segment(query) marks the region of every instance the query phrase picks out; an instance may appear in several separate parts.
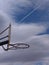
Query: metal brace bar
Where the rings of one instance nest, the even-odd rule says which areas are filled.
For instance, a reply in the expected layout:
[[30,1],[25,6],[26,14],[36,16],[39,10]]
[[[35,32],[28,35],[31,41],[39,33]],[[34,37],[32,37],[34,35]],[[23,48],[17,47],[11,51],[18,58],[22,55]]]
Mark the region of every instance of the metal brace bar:
[[0,33],[0,35],[4,33],[9,27],[8,26],[5,30]]
[[7,36],[0,38],[0,40],[4,39],[8,37],[8,34]]

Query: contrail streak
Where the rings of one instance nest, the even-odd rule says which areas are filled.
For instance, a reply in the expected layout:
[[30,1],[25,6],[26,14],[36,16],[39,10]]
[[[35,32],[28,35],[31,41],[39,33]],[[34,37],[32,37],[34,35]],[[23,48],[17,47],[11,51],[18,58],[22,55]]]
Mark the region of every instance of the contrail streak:
[[25,16],[23,16],[25,17],[21,19],[20,22],[24,21],[25,19],[35,11],[40,7],[40,5],[34,9]]

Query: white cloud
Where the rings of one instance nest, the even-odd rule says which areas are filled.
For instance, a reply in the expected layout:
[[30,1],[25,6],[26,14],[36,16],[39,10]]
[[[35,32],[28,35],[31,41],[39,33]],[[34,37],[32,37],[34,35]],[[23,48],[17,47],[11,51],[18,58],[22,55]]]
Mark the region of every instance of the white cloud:
[[[24,11],[24,9],[23,8],[28,8],[28,7],[36,7],[40,5],[42,5],[39,7],[39,9],[44,9],[44,8],[47,8],[47,6],[49,6],[48,3],[49,3],[49,0],[0,0],[0,10],[4,11],[4,12],[9,13],[11,14],[12,13],[13,14],[14,12],[17,12],[18,13],[18,12]],[[13,12],[13,11],[15,11]]]
[[[36,24],[17,24],[13,26],[12,27],[12,38],[13,36],[12,40],[18,41],[24,41],[33,36],[39,33],[41,33],[45,31],[46,31],[46,30],[45,26]],[[16,39],[17,40],[15,40],[15,39]]]
[[7,0],[3,1],[5,0],[0,0],[0,10],[1,10],[7,13],[13,13],[13,10],[17,12],[19,11],[20,12],[24,9],[21,9],[21,7],[25,7],[30,6],[31,2],[30,4],[30,1],[24,0]]

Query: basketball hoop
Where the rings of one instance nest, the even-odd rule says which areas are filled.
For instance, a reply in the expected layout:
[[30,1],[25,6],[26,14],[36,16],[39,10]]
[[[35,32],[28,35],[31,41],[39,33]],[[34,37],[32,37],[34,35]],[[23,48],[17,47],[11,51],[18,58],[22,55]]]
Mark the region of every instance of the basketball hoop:
[[27,44],[23,43],[17,43],[15,44],[10,44],[8,50],[12,50],[21,49],[25,49],[31,47]]
[[[1,42],[0,41],[0,46],[2,46],[2,47],[5,51],[10,50],[23,49],[29,48],[30,47],[29,44],[24,43],[22,42],[23,43],[19,42],[21,43],[10,44],[11,32],[11,25],[10,23],[9,27],[8,27],[0,33],[0,35],[4,33],[8,28],[9,30],[8,35],[1,38],[0,39],[0,40],[4,39],[8,37],[8,40]],[[5,43],[7,46],[8,47],[4,47]]]
[[9,44],[9,46],[10,47],[6,48],[2,45],[2,47],[5,51],[12,50],[22,49],[26,49],[30,47],[28,44],[24,43],[17,43],[13,44]]

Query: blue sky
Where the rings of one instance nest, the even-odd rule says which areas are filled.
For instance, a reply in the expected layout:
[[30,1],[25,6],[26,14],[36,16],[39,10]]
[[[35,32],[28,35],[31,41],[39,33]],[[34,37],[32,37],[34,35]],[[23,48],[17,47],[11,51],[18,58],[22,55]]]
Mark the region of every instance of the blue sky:
[[[21,23],[20,20],[23,19],[25,16],[27,16],[29,13],[31,13],[29,16],[24,19],[22,22],[22,24],[24,22],[24,23],[33,23],[34,22],[34,23],[45,22],[47,21],[47,22],[49,21],[49,8],[48,5],[46,5],[47,7],[46,7],[40,10],[39,8],[41,7],[42,4],[41,5],[39,4],[39,5],[36,5],[36,3],[33,5],[33,3],[31,3],[32,4],[31,7],[28,6],[29,7],[21,6],[21,5],[16,5],[18,8],[21,8],[22,10],[21,12],[18,12],[18,13],[14,10],[13,17],[15,20],[18,20],[18,22],[17,23],[19,23],[20,22]],[[32,12],[34,9],[36,9],[34,12]],[[17,19],[16,19],[17,16]],[[39,6],[40,5],[40,7]],[[37,6],[35,7],[35,6]],[[33,1],[34,2],[34,1]],[[37,3],[38,4],[38,3]],[[47,3],[46,3],[47,4]],[[37,8],[38,7],[38,8]],[[36,8],[37,8],[37,9]],[[32,13],[31,12],[32,12]],[[16,14],[17,13],[17,14]]]
[[[22,42],[28,43],[30,46],[30,48],[22,50],[17,50],[11,51],[13,50],[7,51],[7,52],[2,49],[2,47],[0,47],[0,64],[3,65],[47,65],[45,64],[49,65],[49,0],[0,0],[0,32],[3,30],[11,23],[12,27],[11,34],[11,43]],[[6,35],[6,33],[2,34],[5,35]],[[1,35],[0,35],[1,38],[3,36]]]
[[21,12],[21,14],[16,15],[15,13],[15,17],[14,18],[15,20],[17,15],[18,23],[17,21],[18,24],[20,22],[21,23],[25,22],[23,23],[39,23],[42,22],[40,23],[45,22],[47,21],[48,23],[49,19],[49,14],[47,10],[45,9],[41,11],[42,10],[37,10],[32,13],[21,22],[20,21],[21,19],[27,15],[32,11],[34,10],[34,8],[30,8],[26,11]]

